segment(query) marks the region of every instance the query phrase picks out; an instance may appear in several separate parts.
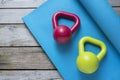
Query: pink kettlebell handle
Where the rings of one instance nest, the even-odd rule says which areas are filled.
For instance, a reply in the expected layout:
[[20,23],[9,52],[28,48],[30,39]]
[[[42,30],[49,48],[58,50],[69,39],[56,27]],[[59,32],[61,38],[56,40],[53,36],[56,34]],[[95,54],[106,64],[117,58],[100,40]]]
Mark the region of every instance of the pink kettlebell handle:
[[80,20],[78,16],[74,14],[68,12],[60,11],[58,12],[57,12],[54,14],[52,18],[53,26],[54,29],[58,27],[58,20],[60,17],[64,17],[70,19],[71,19],[76,23],[72,26],[71,31],[73,34],[78,28],[80,24]]

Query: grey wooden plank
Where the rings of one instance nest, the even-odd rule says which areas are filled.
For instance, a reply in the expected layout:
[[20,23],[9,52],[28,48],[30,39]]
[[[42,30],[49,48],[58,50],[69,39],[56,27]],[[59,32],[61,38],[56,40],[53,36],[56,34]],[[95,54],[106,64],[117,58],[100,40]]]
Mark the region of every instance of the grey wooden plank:
[[3,69],[8,69],[6,70],[11,69],[15,69],[13,70],[18,69],[40,69],[40,70],[42,69],[47,70],[49,69],[54,70],[56,69],[50,61],[46,55],[42,50],[40,47],[14,47],[16,48],[12,47],[13,48],[7,47],[9,48],[0,48],[0,70]]
[[25,70],[27,71],[21,71],[17,70],[19,71],[0,71],[0,80],[64,80],[62,78],[56,70],[40,70],[36,71],[36,70],[31,71]]
[[[23,23],[22,18],[23,17],[35,9],[0,9],[0,24],[5,24],[12,23],[10,24],[15,23]],[[114,8],[118,13],[120,16],[120,8]]]
[[0,46],[39,46],[35,39],[33,37],[28,30],[24,24],[20,24],[22,25],[0,25]]
[[[0,8],[35,8],[42,4],[46,1],[48,0],[1,0],[0,3],[1,1],[0,6]],[[120,6],[120,0],[108,0],[112,5],[113,6]]]
[[0,8],[35,8],[41,5],[48,0],[0,0]]
[[32,11],[34,10],[32,9],[0,9],[0,23],[4,24],[5,23],[23,23],[22,18],[23,17]]
[[120,6],[120,0],[109,0],[109,2],[110,2],[112,6]]

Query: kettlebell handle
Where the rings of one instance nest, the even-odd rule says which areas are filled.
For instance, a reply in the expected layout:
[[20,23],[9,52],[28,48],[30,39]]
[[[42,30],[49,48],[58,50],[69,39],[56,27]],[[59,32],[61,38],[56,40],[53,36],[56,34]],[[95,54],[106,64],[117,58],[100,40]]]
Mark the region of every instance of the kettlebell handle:
[[84,53],[84,44],[87,42],[89,42],[95,45],[100,47],[101,49],[102,50],[98,53],[97,57],[99,60],[100,62],[105,55],[107,50],[105,44],[101,41],[94,38],[89,37],[85,37],[80,40],[78,46],[79,44],[79,56],[80,54],[80,53]]
[[58,12],[57,12],[54,14],[52,18],[53,26],[54,29],[58,27],[58,20],[60,17],[69,18],[67,19],[71,19],[76,23],[72,26],[71,31],[73,33],[76,31],[80,24],[80,20],[78,16],[74,14],[68,12],[60,11]]

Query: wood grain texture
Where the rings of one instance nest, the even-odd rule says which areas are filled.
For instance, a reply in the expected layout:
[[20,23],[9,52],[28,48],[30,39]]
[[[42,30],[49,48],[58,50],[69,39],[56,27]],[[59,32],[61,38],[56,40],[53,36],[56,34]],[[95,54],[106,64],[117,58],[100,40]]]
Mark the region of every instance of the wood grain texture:
[[26,70],[27,71],[21,71],[17,70],[19,71],[0,71],[0,80],[63,80],[59,74],[56,70],[51,70],[53,71],[49,70],[47,71],[45,70],[39,70],[35,71],[37,70],[30,71]]
[[34,10],[32,9],[0,9],[0,24],[9,23],[23,23],[22,18],[23,17],[32,11]]
[[[0,8],[35,8],[42,4],[46,1],[48,0],[0,0]],[[120,6],[120,0],[108,0],[112,5],[113,6]]]
[[[9,24],[16,23],[23,23],[22,18],[23,17],[35,9],[0,9],[0,24],[6,24],[11,23]],[[120,8],[114,8],[118,13],[120,16]]]
[[47,69],[45,70],[51,69],[51,70],[55,69],[54,70],[56,69],[52,64],[46,55],[40,47],[18,47],[18,48],[16,47],[14,48],[0,48],[0,70],[3,69],[30,69],[28,70],[33,69],[40,69],[44,70]]
[[21,25],[0,25],[0,46],[39,46],[36,41],[28,30],[26,26],[23,24]]
[[39,6],[48,0],[0,0],[0,8],[4,8],[2,9],[9,8],[35,8]]

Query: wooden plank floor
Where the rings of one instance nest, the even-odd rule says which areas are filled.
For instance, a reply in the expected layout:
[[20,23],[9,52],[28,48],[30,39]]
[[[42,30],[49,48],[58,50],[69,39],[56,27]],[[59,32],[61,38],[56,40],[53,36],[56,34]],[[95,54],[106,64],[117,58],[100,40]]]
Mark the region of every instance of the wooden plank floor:
[[[39,5],[43,4],[46,0],[0,0],[0,80],[63,80],[62,78],[56,69],[50,61],[48,57],[46,56],[44,51],[42,50],[40,46],[33,37],[24,24],[21,18],[32,11],[32,10],[36,9]],[[120,0],[109,0],[113,7],[117,12],[120,16]]]

